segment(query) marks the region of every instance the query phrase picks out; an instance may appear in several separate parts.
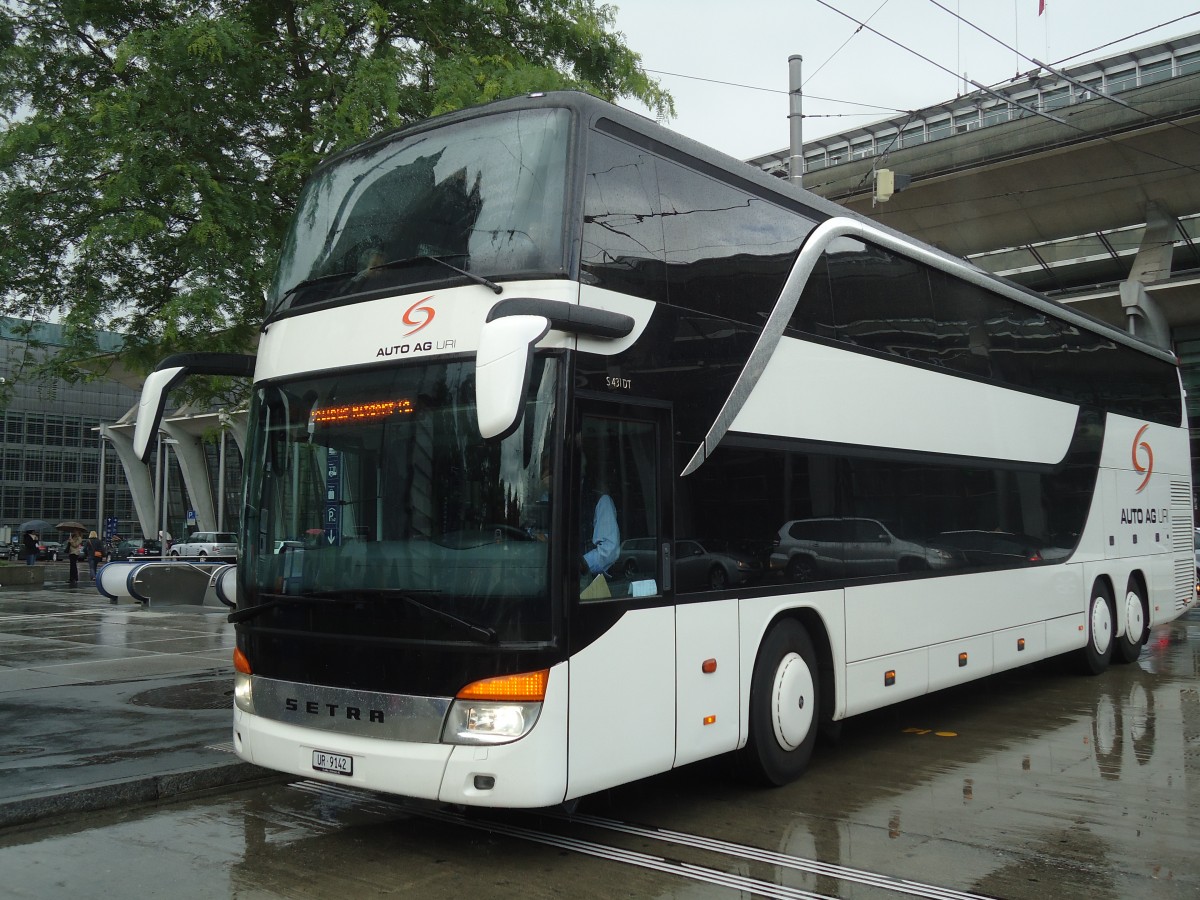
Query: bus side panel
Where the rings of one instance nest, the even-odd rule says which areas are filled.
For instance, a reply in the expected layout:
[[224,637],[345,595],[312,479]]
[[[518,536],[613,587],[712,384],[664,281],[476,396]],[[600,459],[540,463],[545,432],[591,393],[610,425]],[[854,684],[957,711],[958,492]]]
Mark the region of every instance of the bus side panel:
[[1046,624],[1042,622],[1035,622],[998,632],[992,635],[993,653],[993,672],[1000,672],[1034,662],[1044,658],[1046,654]]
[[[741,687],[738,662],[738,602],[734,597],[717,601],[682,604],[676,610],[677,650],[676,668],[677,712],[675,765],[679,766],[733,750],[739,745],[739,699]],[[712,660],[712,671],[705,673],[705,662]]]
[[568,800],[671,769],[675,752],[675,606],[627,610],[609,630],[570,658],[568,765]]
[[930,646],[929,651],[928,691],[933,691],[959,684],[966,680],[983,677],[994,672],[994,643],[992,634],[984,634]]
[[1002,459],[1054,465],[1063,458],[1074,433],[1079,409],[1072,404],[977,382],[801,340],[783,338],[731,427],[733,431],[808,439],[861,446],[877,446],[990,459]]
[[1077,568],[1066,563],[1034,567],[846,587],[847,660],[851,663],[997,631],[1083,610],[1085,599],[1080,592]]
[[[516,808],[532,808],[550,806],[564,801],[567,780],[567,735],[568,663],[561,663],[551,669],[544,702],[536,724],[525,737],[512,743],[492,746],[455,746],[446,765],[437,799],[449,803]],[[481,789],[476,780],[480,776],[493,779],[493,787]]]
[[1049,620],[1045,623],[1046,643],[1046,656],[1050,657],[1074,651],[1084,647],[1087,641],[1087,616],[1083,610],[1075,614]]
[[846,684],[847,704],[846,715],[850,716],[922,695],[929,691],[929,651],[926,647],[899,653],[891,654],[847,665]]

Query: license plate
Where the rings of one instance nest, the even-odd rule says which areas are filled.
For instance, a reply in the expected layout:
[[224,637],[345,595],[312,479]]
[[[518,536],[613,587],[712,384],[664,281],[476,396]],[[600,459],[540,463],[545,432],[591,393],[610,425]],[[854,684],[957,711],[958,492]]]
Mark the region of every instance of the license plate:
[[353,775],[353,757],[345,755],[335,754],[314,750],[312,754],[312,766],[314,770],[348,776]]

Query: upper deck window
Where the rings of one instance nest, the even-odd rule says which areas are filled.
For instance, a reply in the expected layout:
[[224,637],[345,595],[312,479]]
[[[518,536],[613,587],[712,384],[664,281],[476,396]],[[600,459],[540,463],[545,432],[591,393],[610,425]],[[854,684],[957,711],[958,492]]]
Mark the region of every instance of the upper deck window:
[[269,306],[274,312],[323,300],[462,278],[437,260],[484,277],[562,273],[569,112],[564,109],[534,109],[484,116],[365,145],[318,169],[305,187],[282,252]]

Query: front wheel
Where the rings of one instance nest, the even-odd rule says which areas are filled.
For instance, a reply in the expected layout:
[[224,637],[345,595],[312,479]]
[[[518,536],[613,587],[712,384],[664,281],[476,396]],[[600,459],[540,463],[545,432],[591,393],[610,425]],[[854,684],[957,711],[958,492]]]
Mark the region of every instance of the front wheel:
[[709,586],[711,590],[724,590],[728,585],[729,580],[726,570],[721,566],[717,565],[712,568],[709,575]]
[[760,647],[752,675],[750,702],[749,740],[742,752],[745,770],[754,779],[769,785],[784,785],[798,778],[808,765],[818,732],[819,714],[819,691],[817,659],[811,639],[802,625],[794,619],[783,619],[772,628]]
[[1140,583],[1134,578],[1129,578],[1124,601],[1125,633],[1114,641],[1113,663],[1128,664],[1136,661],[1148,636],[1148,630],[1145,612],[1146,608]]
[[1081,668],[1085,674],[1096,675],[1106,671],[1113,655],[1114,607],[1110,589],[1103,581],[1099,580],[1093,586],[1087,610],[1087,622],[1088,636],[1087,643],[1080,653]]

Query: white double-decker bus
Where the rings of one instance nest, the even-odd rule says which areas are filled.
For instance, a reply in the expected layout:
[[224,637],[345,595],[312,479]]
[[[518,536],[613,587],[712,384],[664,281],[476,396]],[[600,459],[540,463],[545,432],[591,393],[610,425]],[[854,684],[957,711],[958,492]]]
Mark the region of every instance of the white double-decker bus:
[[803,772],[819,731],[858,713],[1063,653],[1091,672],[1136,659],[1151,627],[1177,617],[1196,601],[1188,438],[1178,368],[1171,355],[601,101],[581,94],[550,92],[465,110],[369,141],[322,163],[305,187],[283,250],[256,359],[194,354],[166,360],[147,381],[135,441],[148,454],[168,387],[192,371],[252,376],[237,584],[235,751],[248,762],[298,775],[459,805],[549,806],[719,754],[737,753],[756,777],[781,785]]

